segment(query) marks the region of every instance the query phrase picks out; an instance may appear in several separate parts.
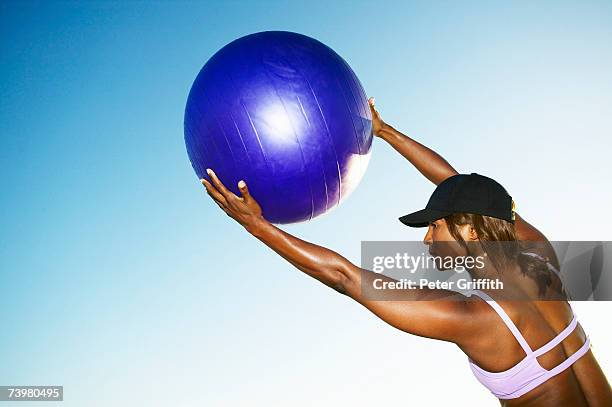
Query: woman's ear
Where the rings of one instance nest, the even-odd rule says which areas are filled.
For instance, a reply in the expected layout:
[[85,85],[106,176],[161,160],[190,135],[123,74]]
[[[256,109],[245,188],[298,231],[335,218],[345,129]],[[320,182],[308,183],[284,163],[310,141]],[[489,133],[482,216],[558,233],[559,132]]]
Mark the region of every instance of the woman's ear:
[[468,236],[469,240],[471,241],[475,241],[479,240],[478,234],[474,227],[471,225],[469,225]]

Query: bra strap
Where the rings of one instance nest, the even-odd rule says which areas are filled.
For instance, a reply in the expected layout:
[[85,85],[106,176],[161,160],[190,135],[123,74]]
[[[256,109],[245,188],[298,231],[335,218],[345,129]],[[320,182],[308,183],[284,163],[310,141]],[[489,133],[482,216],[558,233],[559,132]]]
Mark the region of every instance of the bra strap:
[[580,358],[589,351],[590,347],[590,341],[587,336],[585,343],[573,354],[561,363],[550,370],[546,370],[545,373],[535,380],[533,380],[525,386],[518,390],[514,392],[510,398],[514,398],[519,397],[524,394],[530,391],[544,382],[549,379],[560,373],[569,367]]
[[479,290],[474,290],[471,292],[486,301],[497,313],[502,319],[506,325],[523,349],[527,355],[534,353],[527,343],[523,336],[509,316],[498,303],[494,300],[487,294]]
[[548,376],[551,377],[558,374],[570,366],[586,353],[587,353],[590,348],[590,339],[587,337],[583,345],[574,353],[564,361],[558,365],[548,371]]
[[577,325],[577,320],[575,315],[574,315],[569,325],[554,338],[549,342],[544,345],[535,351],[534,352],[536,357],[541,355],[551,350],[552,349],[565,339],[573,332]]

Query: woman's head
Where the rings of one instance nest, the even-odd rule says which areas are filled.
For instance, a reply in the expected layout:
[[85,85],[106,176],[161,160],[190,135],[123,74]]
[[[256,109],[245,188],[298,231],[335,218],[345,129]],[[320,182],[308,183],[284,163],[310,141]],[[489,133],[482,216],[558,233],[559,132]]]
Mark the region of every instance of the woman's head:
[[452,175],[437,186],[424,209],[401,217],[400,222],[412,227],[429,227],[424,242],[430,246],[430,254],[437,256],[477,256],[485,253],[494,272],[501,272],[511,263],[520,265],[523,274],[533,278],[537,283],[541,295],[551,283],[550,273],[544,263],[536,261],[530,256],[522,255],[521,245],[517,238],[514,226],[515,217],[513,200],[502,185],[490,178],[474,173]]
[[490,178],[477,174],[471,174],[458,174],[449,177],[437,186],[424,209],[401,217],[400,221],[409,226],[416,227],[423,227],[428,226],[428,231],[424,240],[430,247],[431,255],[443,254],[451,257],[467,256],[469,242],[490,241],[515,241],[513,200],[501,184]]

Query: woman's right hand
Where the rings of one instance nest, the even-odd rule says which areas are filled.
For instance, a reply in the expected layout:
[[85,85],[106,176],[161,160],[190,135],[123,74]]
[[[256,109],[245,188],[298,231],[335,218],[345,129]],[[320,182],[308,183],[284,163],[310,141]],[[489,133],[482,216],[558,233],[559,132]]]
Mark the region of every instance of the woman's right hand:
[[368,101],[371,112],[372,120],[372,133],[376,136],[380,136],[381,130],[387,125],[384,123],[375,107],[375,101],[374,97],[370,97]]

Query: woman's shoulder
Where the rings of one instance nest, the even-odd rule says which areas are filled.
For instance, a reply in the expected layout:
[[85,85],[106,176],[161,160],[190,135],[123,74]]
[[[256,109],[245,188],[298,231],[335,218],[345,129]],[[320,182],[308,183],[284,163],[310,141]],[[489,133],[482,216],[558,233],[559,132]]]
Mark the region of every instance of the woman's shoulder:
[[515,227],[517,238],[517,240],[521,241],[524,247],[524,252],[528,252],[538,256],[557,269],[559,268],[559,263],[554,248],[544,234],[517,214],[516,215]]

